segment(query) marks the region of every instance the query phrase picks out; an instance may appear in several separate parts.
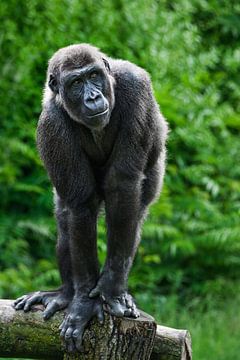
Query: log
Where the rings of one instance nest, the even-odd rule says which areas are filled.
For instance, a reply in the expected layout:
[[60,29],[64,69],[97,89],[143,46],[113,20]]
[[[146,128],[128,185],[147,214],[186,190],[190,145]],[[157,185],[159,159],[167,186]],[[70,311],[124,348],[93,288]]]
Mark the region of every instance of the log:
[[114,317],[105,312],[105,320],[103,325],[99,325],[96,320],[92,320],[85,332],[83,342],[83,352],[78,354],[68,354],[64,353],[60,339],[58,328],[64,317],[64,311],[56,313],[53,318],[47,321],[43,321],[42,316],[43,307],[40,305],[34,306],[32,312],[15,311],[12,306],[13,300],[0,300],[0,357],[11,357],[39,359],[90,360],[162,360],[191,360],[191,341],[189,333],[184,330],[178,330],[156,325],[154,319],[148,314],[141,312],[140,318],[136,319],[126,318],[122,319]]
[[179,330],[163,326],[157,325],[157,329],[156,334],[154,341],[154,345],[151,357],[151,360],[192,360],[192,356],[191,339],[190,333],[186,330]]

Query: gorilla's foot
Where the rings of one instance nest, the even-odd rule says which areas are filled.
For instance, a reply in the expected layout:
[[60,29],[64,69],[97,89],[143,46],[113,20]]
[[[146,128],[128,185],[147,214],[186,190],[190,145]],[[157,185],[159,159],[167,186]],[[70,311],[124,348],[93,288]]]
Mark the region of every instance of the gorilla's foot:
[[89,295],[90,299],[100,295],[107,306],[107,309],[109,313],[115,316],[120,317],[129,317],[138,318],[140,315],[139,311],[138,311],[135,303],[131,295],[126,292],[124,292],[118,296],[113,296],[107,295],[103,290],[102,292],[98,285],[97,284],[97,287],[92,290]]
[[67,295],[61,290],[56,290],[54,291],[39,291],[24,295],[16,300],[14,303],[15,310],[23,310],[27,312],[31,310],[31,306],[38,304],[41,304],[45,306],[45,311],[44,309],[43,316],[44,320],[48,319],[52,316],[58,311],[67,307],[72,299],[72,295]]
[[116,297],[103,296],[104,302],[106,303],[109,313],[118,317],[129,317],[138,318],[140,315],[139,311],[138,311],[135,303],[131,295],[126,292]]
[[69,308],[68,314],[62,323],[59,328],[61,331],[60,335],[64,342],[65,350],[69,352],[73,352],[77,350],[81,352],[82,346],[82,340],[84,331],[87,325],[92,318],[96,316],[101,324],[104,322],[104,318],[103,311],[102,302],[99,298],[97,299],[90,299],[87,297],[80,297],[75,296]]

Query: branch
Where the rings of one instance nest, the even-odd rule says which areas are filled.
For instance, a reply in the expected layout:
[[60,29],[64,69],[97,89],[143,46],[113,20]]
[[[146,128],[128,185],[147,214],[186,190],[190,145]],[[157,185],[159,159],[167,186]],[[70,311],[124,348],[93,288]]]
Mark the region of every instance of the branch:
[[41,314],[43,309],[41,305],[35,306],[31,312],[16,311],[13,309],[11,300],[0,300],[0,357],[14,357],[54,359],[75,360],[90,360],[94,359],[107,360],[109,359],[114,360],[120,359],[129,360],[191,360],[191,342],[189,333],[184,330],[177,330],[168,328],[161,326],[157,326],[152,317],[142,311],[139,319],[132,319],[126,318],[122,319],[113,317],[105,312],[105,318],[104,325],[99,325],[94,319],[90,324],[84,335],[83,346],[84,350],[82,354],[74,355],[64,354],[60,340],[58,328],[64,317],[64,312],[59,312],[51,319],[47,321],[43,321]]

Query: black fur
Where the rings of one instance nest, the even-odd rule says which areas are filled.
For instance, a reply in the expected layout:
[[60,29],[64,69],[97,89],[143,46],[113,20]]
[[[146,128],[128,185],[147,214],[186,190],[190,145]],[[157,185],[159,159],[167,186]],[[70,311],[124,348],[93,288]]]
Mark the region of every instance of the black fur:
[[[57,252],[62,282],[62,288],[54,292],[40,292],[24,296],[16,301],[16,309],[29,310],[32,304],[41,302],[48,306],[43,314],[47,319],[56,311],[69,305],[68,314],[61,326],[61,334],[64,338],[69,351],[80,350],[83,331],[89,320],[95,315],[102,321],[102,300],[106,303],[110,312],[117,316],[139,316],[132,297],[127,293],[127,280],[140,238],[141,225],[149,205],[160,194],[165,167],[165,144],[167,133],[167,126],[154,97],[149,76],[144,70],[129,62],[109,58],[94,47],[84,44],[71,46],[61,49],[50,59],[42,111],[37,128],[37,143],[40,154],[55,190],[56,215],[58,226],[58,243]],[[97,217],[101,203],[104,203],[106,212],[108,247],[106,262],[101,274],[98,263],[96,237]]]

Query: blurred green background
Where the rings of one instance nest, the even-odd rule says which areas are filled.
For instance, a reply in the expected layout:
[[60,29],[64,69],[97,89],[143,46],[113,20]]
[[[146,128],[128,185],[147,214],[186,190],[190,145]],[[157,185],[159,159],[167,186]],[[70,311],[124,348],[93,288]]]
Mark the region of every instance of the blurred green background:
[[[99,47],[110,56],[129,60],[145,68],[151,74],[155,95],[171,128],[168,144],[168,162],[164,188],[160,199],[152,208],[143,230],[142,240],[130,279],[130,288],[137,300],[139,307],[155,316],[158,322],[168,326],[190,329],[192,335],[194,360],[239,360],[240,306],[240,221],[240,141],[239,137],[240,123],[239,111],[240,107],[240,4],[238,0],[161,0],[98,0],[65,0],[61,1],[31,0],[5,0],[0,2],[0,90],[1,94],[0,111],[0,298],[14,298],[29,291],[55,287],[60,283],[55,258],[56,229],[53,214],[51,186],[36,150],[35,141],[36,126],[41,107],[41,99],[48,59],[58,48],[74,43],[87,42]],[[106,250],[104,219],[100,220],[98,244],[100,260],[104,258]]]

